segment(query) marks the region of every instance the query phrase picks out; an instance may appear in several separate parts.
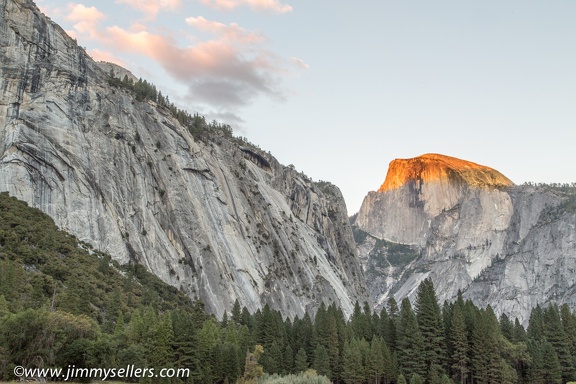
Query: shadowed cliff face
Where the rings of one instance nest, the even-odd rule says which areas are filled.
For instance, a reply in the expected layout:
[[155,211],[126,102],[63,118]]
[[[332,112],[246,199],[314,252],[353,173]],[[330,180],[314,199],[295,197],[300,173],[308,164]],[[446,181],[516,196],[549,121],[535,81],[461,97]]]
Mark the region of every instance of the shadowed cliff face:
[[364,277],[359,264],[343,198],[337,188],[327,183],[315,183],[303,175],[278,163],[271,155],[249,145],[213,132],[198,141],[164,108],[151,101],[138,102],[128,90],[111,87],[108,83],[109,64],[100,68],[63,30],[44,16],[30,0],[4,0],[0,6],[0,189],[48,213],[59,226],[123,263],[139,262],[166,282],[204,301],[210,311],[220,317],[237,300],[252,312],[267,303],[287,316],[303,315],[305,311],[314,312],[321,302],[338,304],[350,315],[355,301],[367,301]]
[[[420,282],[429,276],[434,280],[440,301],[453,299],[459,290],[480,305],[492,305],[498,313],[504,311],[526,321],[531,307],[553,301],[575,303],[576,295],[574,271],[576,248],[574,241],[576,217],[575,212],[554,207],[569,206],[576,193],[574,188],[560,189],[525,186],[514,186],[510,180],[492,168],[442,155],[424,155],[416,158],[392,161],[384,183],[378,192],[368,192],[355,222],[359,254],[363,262],[371,298],[380,307],[393,295],[398,301],[407,296],[412,298]],[[544,220],[551,210],[556,212],[551,220]]]

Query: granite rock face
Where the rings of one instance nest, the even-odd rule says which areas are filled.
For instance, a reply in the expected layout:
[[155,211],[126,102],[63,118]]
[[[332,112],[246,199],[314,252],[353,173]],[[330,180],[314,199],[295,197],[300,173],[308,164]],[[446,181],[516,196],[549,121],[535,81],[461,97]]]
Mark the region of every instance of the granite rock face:
[[405,297],[413,297],[420,282],[429,276],[433,280],[440,300],[451,300],[461,289],[464,296],[483,306],[490,304],[498,313],[505,312],[526,321],[532,306],[554,302],[575,304],[576,292],[574,271],[576,267],[576,202],[576,190],[572,187],[528,186],[514,186],[510,180],[491,168],[441,155],[424,155],[413,159],[396,160],[391,163],[386,180],[378,192],[369,192],[354,223],[359,253],[363,263],[372,300],[380,307],[393,295],[398,301]]
[[314,312],[321,302],[339,304],[349,315],[356,300],[365,301],[368,296],[344,202],[339,190],[331,184],[314,182],[302,174],[280,164],[269,154],[249,144],[214,131],[202,140],[197,140],[164,108],[151,101],[140,102],[127,90],[109,86],[109,72],[118,68],[94,62],[61,28],[45,17],[30,0],[0,0],[0,189],[48,213],[59,226],[123,263],[139,262],[166,282],[204,301],[210,311],[220,317],[237,300],[252,312],[266,303],[288,316],[303,315],[305,311]]

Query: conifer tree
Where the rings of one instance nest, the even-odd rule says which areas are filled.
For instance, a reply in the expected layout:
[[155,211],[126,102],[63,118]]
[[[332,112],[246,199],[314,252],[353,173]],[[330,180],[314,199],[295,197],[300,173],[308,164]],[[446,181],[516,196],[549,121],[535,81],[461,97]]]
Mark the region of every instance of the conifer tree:
[[520,323],[518,319],[516,317],[514,325],[513,337],[513,341],[517,343],[521,342],[525,342],[527,337],[526,332],[524,328]]
[[548,341],[543,341],[542,346],[543,362],[544,382],[547,384],[559,384],[563,382],[562,377],[562,367],[556,353],[554,346]]
[[307,354],[304,348],[300,348],[297,353],[295,357],[294,366],[294,371],[297,373],[306,371],[308,368]]
[[454,379],[459,383],[464,384],[468,375],[469,369],[469,361],[467,333],[463,310],[460,304],[455,303],[452,311],[451,330],[451,337],[450,341],[452,352],[450,361]]
[[409,299],[405,297],[402,302],[398,320],[397,337],[398,362],[403,373],[411,377],[414,374],[425,375],[427,371],[423,354],[424,346],[424,341]]
[[475,324],[475,328],[473,332],[472,367],[475,380],[479,384],[487,384],[497,382],[501,368],[501,358],[499,354],[498,338],[499,332],[499,327],[498,322],[490,306],[484,310],[480,310]]
[[294,353],[290,344],[287,344],[284,351],[283,356],[283,363],[282,365],[284,375],[293,373],[294,369]]
[[232,321],[236,324],[239,325],[241,324],[241,308],[238,299],[236,299],[233,305],[231,316]]
[[282,368],[282,364],[283,356],[282,351],[279,345],[276,341],[273,341],[271,345],[269,350],[263,355],[261,360],[265,372],[271,374],[275,374],[280,373]]
[[501,333],[508,341],[513,341],[514,337],[513,335],[514,333],[514,326],[507,315],[503,312],[500,317],[500,322],[499,320]]
[[399,313],[398,305],[397,305],[396,301],[393,296],[388,302],[388,315],[387,330],[384,335],[385,341],[389,348],[391,353],[395,353],[397,350],[397,321]]
[[[366,374],[368,381],[378,383],[380,382],[380,378],[384,376],[385,370],[386,368],[385,363],[384,351],[385,345],[384,340],[380,337],[374,337],[371,342],[369,351],[367,356],[366,365]],[[388,356],[389,359],[389,353]]]
[[345,345],[343,355],[342,379],[348,384],[360,384],[365,381],[364,368],[362,358],[362,354],[360,350],[359,344],[357,339],[354,338]]
[[532,339],[536,341],[543,341],[544,335],[543,309],[538,304],[531,312],[529,320],[529,323],[527,331],[527,337]]
[[543,316],[544,324],[544,335],[546,339],[553,347],[556,353],[562,372],[562,377],[564,381],[571,381],[574,377],[574,362],[573,357],[570,351],[570,340],[566,334],[563,327],[559,311],[557,305],[549,305],[544,312]]
[[569,306],[566,303],[562,305],[560,310],[563,328],[568,338],[570,351],[573,357],[576,358],[576,318],[571,311]]
[[314,326],[315,344],[314,356],[318,345],[323,345],[329,357],[330,363],[330,370],[333,376],[337,378],[341,369],[340,354],[340,339],[337,314],[334,307],[330,306],[327,310],[322,304],[318,312]]
[[420,285],[417,293],[416,304],[416,315],[418,323],[424,342],[423,356],[427,369],[432,365],[442,365],[444,362],[444,351],[445,345],[443,323],[440,310],[434,289],[432,279],[426,279]]
[[397,384],[407,384],[405,377],[403,374],[400,374],[398,377]]
[[417,374],[413,374],[411,377],[410,382],[410,384],[424,384],[424,380],[421,375]]
[[313,358],[312,368],[317,371],[318,375],[323,375],[329,377],[331,377],[330,359],[328,353],[323,345],[318,344],[315,350],[314,359]]
[[172,312],[172,317],[174,339],[173,343],[174,355],[174,363],[175,367],[189,367],[194,370],[197,366],[199,370],[199,362],[197,354],[197,349],[196,328],[193,320],[188,313],[179,310]]

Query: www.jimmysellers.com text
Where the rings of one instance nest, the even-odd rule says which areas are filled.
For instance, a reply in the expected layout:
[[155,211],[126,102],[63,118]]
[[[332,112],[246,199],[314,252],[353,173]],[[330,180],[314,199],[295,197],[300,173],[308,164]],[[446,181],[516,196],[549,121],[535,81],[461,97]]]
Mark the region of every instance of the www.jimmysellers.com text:
[[14,375],[21,378],[37,378],[56,379],[66,381],[73,381],[80,378],[99,378],[103,381],[109,379],[148,378],[188,378],[190,374],[190,369],[186,368],[163,368],[159,369],[151,368],[136,368],[133,364],[122,368],[84,368],[73,365],[64,368],[26,368],[22,366],[16,366],[13,371]]

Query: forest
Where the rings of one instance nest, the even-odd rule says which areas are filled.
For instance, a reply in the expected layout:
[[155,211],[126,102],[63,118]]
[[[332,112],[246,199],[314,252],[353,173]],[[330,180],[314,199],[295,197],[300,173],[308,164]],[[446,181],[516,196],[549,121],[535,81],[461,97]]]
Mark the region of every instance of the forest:
[[324,382],[351,383],[479,383],[529,383],[538,384],[567,383],[574,379],[576,358],[576,315],[566,304],[533,308],[527,327],[503,314],[498,317],[490,307],[480,308],[460,296],[453,302],[439,303],[431,279],[420,284],[414,302],[405,299],[398,303],[392,299],[377,313],[367,304],[356,304],[353,314],[348,319],[339,307],[321,304],[316,314],[288,319],[267,305],[252,314],[237,303],[221,320],[205,312],[202,302],[191,300],[175,288],[165,284],[136,263],[121,265],[55,226],[48,216],[5,193],[0,193],[0,379],[14,380],[13,367],[82,367],[117,368],[132,364],[138,367],[190,368],[188,378],[144,378],[144,382],[256,383]]

